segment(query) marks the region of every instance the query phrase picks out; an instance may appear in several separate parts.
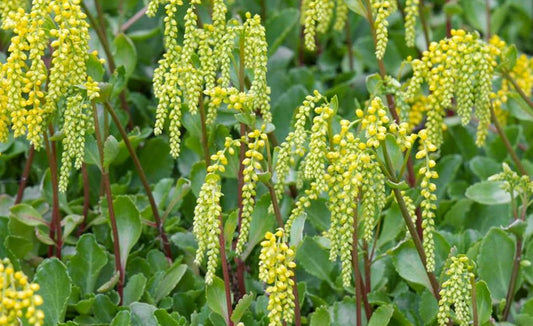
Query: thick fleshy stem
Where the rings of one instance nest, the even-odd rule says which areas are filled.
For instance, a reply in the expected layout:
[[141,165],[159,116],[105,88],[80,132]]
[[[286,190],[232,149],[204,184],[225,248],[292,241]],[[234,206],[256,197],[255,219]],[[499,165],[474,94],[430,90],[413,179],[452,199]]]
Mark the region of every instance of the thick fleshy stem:
[[[523,247],[523,236],[517,233],[516,235],[516,242],[515,253],[510,281],[509,282],[504,309],[502,315],[502,320],[506,321],[509,315],[518,278]],[[522,208],[519,216],[515,215],[515,220],[521,219],[519,220],[525,221],[527,211],[528,203],[528,198],[522,198]],[[528,174],[520,173],[523,175],[527,175]]]
[[470,281],[472,289],[471,292],[472,301],[473,321],[473,326],[479,326],[479,321],[477,303],[477,297],[476,290],[475,277],[472,277]]
[[14,204],[19,204],[22,200],[27,181],[29,177],[30,171],[31,173],[31,168],[33,161],[35,150],[33,145],[30,145],[30,147],[28,151],[28,156],[26,160],[25,166],[20,181],[17,193]]
[[[237,197],[238,213],[237,231],[240,235],[242,224],[243,198],[242,193],[244,182],[244,169],[243,160],[245,159],[246,149],[246,144],[241,143],[239,154],[238,184],[237,183],[238,191]],[[234,259],[237,266],[236,274],[236,278],[238,293],[236,300],[238,300],[246,294],[246,289],[244,279],[244,275],[246,267],[242,259],[236,255]],[[244,42],[244,37],[242,34],[239,43],[239,69],[238,73],[239,83],[239,90],[244,92],[245,84],[245,72],[244,59],[245,55]],[[247,129],[245,124],[240,123],[240,136],[243,137],[246,135]],[[232,246],[233,250],[235,250],[238,237],[233,241]]]
[[226,254],[226,245],[225,247],[226,242],[224,236],[224,231],[222,215],[219,216],[220,228],[219,239],[221,260],[223,276],[224,281],[225,285],[225,292],[226,304],[228,315],[226,321],[226,325],[233,326],[234,324],[231,318],[233,307],[232,309],[231,293],[229,273],[229,269]]
[[[361,315],[362,311],[361,306],[363,289],[363,283],[360,269],[359,264],[358,241],[358,226],[357,209],[355,209],[354,216],[353,228],[352,237],[352,265],[354,273],[354,281],[356,296],[356,326],[362,326],[362,317]],[[368,313],[366,318],[369,319]]]
[[88,174],[87,167],[85,163],[83,163],[81,168],[83,188],[84,197],[83,208],[83,220],[78,229],[77,234],[78,237],[85,231],[89,209],[90,203],[90,187]]
[[[43,135],[45,147],[50,169],[52,190],[52,217],[49,234],[50,238],[55,241],[56,251],[56,257],[61,259],[62,253],[62,241],[61,218],[59,206],[59,196],[57,162],[55,143],[50,144],[48,135],[45,131]],[[53,256],[53,248],[49,247],[48,255]],[[48,132],[52,133],[53,130],[51,125]]]
[[426,48],[429,48],[429,46],[431,42],[429,35],[429,30],[426,18],[424,14],[424,0],[420,0],[419,3],[419,11],[420,21],[422,26],[424,38],[426,43]]
[[93,101],[92,105],[93,109],[93,116],[97,146],[100,158],[101,173],[105,196],[107,200],[108,210],[111,226],[113,238],[113,243],[115,263],[115,269],[118,274],[119,272],[119,279],[117,285],[117,289],[120,299],[120,305],[122,304],[123,298],[123,291],[125,275],[125,266],[122,266],[122,263],[120,250],[118,226],[117,225],[113,203],[113,200],[108,172],[104,165],[104,145],[100,131],[97,109],[96,105]]
[[167,236],[164,230],[163,222],[160,217],[157,204],[155,200],[144,170],[123,126],[122,126],[118,117],[112,106],[111,106],[109,102],[105,102],[104,107],[110,115],[121,135],[136,169],[149,201],[154,217],[154,218],[159,235],[161,237],[163,249],[168,260],[172,260],[172,254],[170,244]]

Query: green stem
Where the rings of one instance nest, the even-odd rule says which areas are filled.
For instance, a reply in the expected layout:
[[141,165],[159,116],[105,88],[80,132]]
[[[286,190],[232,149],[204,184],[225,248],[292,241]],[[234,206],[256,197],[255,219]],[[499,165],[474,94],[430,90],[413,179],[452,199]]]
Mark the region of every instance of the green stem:
[[528,175],[527,171],[522,164],[517,154],[513,148],[495,114],[493,106],[491,102],[490,109],[491,117],[499,135],[501,138],[507,151],[510,155],[516,166],[521,175]]
[[109,114],[110,114],[115,125],[119,131],[136,169],[149,201],[157,228],[162,241],[163,248],[166,256],[169,260],[172,260],[172,254],[170,244],[167,236],[164,230],[164,227],[159,214],[158,208],[144,170],[123,126],[122,126],[119,118],[109,102],[105,102],[104,107]]
[[[95,0],[95,4],[97,8],[99,22],[97,22],[83,2],[81,2],[82,7],[86,14],[88,18],[90,23],[95,31],[100,42],[103,48],[106,55],[110,73],[114,72],[116,68],[116,65],[107,36],[105,27],[103,11],[100,5],[99,0]],[[130,109],[127,102],[126,95],[126,90],[124,89],[119,95],[120,104],[122,109],[127,113],[128,119],[128,127],[133,128]]]
[[207,167],[211,165],[210,154],[209,149],[208,138],[208,134],[206,122],[206,116],[204,102],[203,97],[201,94],[199,101],[199,109],[201,122],[202,140],[202,145],[204,154],[204,158]]
[[110,183],[108,172],[104,165],[104,145],[100,131],[100,130],[96,105],[93,101],[92,105],[93,107],[93,118],[95,126],[95,131],[97,143],[97,146],[100,158],[101,171],[105,195],[107,200],[109,216],[111,224],[113,238],[113,242],[115,262],[115,269],[119,274],[119,280],[117,285],[117,289],[120,299],[120,306],[123,301],[123,290],[125,275],[125,268],[122,264],[119,241],[119,234],[116,220]]
[[429,30],[425,15],[424,14],[424,0],[420,0],[419,3],[419,11],[420,21],[422,26],[424,38],[426,43],[426,48],[430,48],[429,47],[431,41],[429,35]]
[[473,321],[473,326],[479,326],[479,321],[477,305],[477,299],[476,288],[475,279],[473,276],[470,281],[472,290],[471,291],[472,301]]
[[531,99],[518,84],[514,78],[507,72],[502,72],[502,76],[510,82],[513,86],[522,99],[527,103],[530,109],[525,111],[527,112],[526,113],[533,117],[533,102]]

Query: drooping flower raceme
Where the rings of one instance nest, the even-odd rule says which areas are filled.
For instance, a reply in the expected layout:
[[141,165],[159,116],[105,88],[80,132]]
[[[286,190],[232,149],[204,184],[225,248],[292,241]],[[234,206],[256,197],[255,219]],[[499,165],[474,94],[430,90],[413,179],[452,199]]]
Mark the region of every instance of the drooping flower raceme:
[[315,38],[317,34],[325,34],[330,26],[335,14],[335,21],[333,25],[333,28],[338,31],[342,31],[345,25],[348,15],[348,7],[344,0],[304,0],[301,4],[301,19],[300,21],[304,28],[304,45],[307,50],[314,51],[316,47],[315,42]]
[[416,32],[415,30],[416,24],[416,20],[418,16],[419,10],[419,0],[406,0],[404,9],[405,13],[405,38],[407,46],[414,47],[415,43]]
[[265,235],[265,239],[261,244],[261,249],[259,267],[259,279],[269,285],[266,290],[269,297],[269,302],[267,307],[269,311],[269,326],[281,326],[284,322],[291,323],[294,317],[295,297],[293,293],[294,282],[293,278],[296,265],[294,262],[295,253],[285,242],[282,229],[280,229],[274,234],[268,231]]
[[39,326],[43,325],[45,316],[43,311],[37,308],[43,304],[43,298],[35,293],[40,289],[39,284],[35,283],[30,283],[26,275],[20,271],[15,271],[13,266],[7,258],[0,261],[0,325],[17,325],[21,324],[35,326]]
[[[30,12],[26,12],[21,8],[9,14],[10,23],[3,25],[13,30],[13,35],[8,51],[9,55],[6,62],[0,69],[0,82],[5,85],[10,85],[0,92],[0,141],[5,141],[11,126],[15,137],[25,135],[36,149],[40,149],[47,124],[52,118],[59,117],[65,137],[62,141],[64,148],[62,160],[60,190],[66,190],[72,159],[76,168],[80,168],[83,157],[85,141],[84,136],[91,126],[87,122],[85,102],[98,97],[98,84],[87,75],[87,62],[89,58],[89,25],[80,5],[80,0],[69,0],[53,1],[33,0]],[[43,59],[49,45],[51,50],[51,61],[49,70]]]
[[208,167],[206,176],[198,197],[194,213],[194,221],[193,232],[198,242],[195,261],[197,264],[201,264],[207,253],[207,270],[205,280],[206,284],[211,284],[215,275],[216,269],[218,265],[218,256],[220,249],[219,241],[220,227],[220,216],[222,212],[220,201],[222,196],[221,187],[221,178],[220,174],[225,171],[225,167],[228,163],[226,152],[231,155],[235,152],[234,147],[239,146],[239,141],[226,138],[224,149],[211,156],[212,164]]
[[493,72],[501,51],[495,46],[484,42],[475,34],[468,33],[463,30],[452,30],[452,37],[431,43],[428,50],[424,52],[421,59],[412,60],[413,75],[409,82],[408,87],[404,96],[407,101],[413,100],[418,95],[424,81],[426,81],[430,92],[427,101],[431,109],[427,110],[426,127],[429,139],[433,144],[439,147],[443,141],[442,130],[443,119],[445,114],[445,109],[450,107],[454,96],[457,104],[457,112],[463,124],[467,124],[471,119],[472,108],[475,108],[475,115],[478,121],[476,144],[480,147],[485,141],[491,117],[490,112]]
[[448,260],[445,272],[446,281],[442,282],[442,288],[440,292],[439,308],[437,316],[439,325],[442,326],[448,325],[451,315],[451,308],[453,304],[456,319],[460,326],[466,326],[471,324],[471,316],[470,318],[472,281],[475,276],[473,273],[473,264],[466,255],[459,255],[457,256],[451,256]]
[[[226,21],[227,8],[222,0],[213,1],[212,24],[199,25],[195,10],[200,1],[191,1],[184,17],[185,29],[182,44],[178,43],[179,35],[177,11],[184,1],[178,0],[155,0],[149,3],[147,12],[148,16],[154,16],[159,5],[165,4],[166,16],[164,20],[165,27],[164,40],[166,51],[153,75],[154,95],[159,101],[156,112],[156,119],[154,131],[156,135],[162,133],[167,119],[170,119],[169,126],[171,155],[176,158],[180,152],[181,120],[183,107],[187,107],[190,113],[194,114],[207,103],[206,125],[212,124],[216,118],[217,110],[222,103],[239,101],[233,108],[250,112],[258,111],[266,123],[271,121],[269,88],[266,81],[267,47],[264,28],[258,15],[246,14],[246,21],[241,25],[235,20]],[[241,97],[235,98],[237,90],[230,82],[231,59],[237,38],[244,46],[244,55],[243,60],[246,68],[250,68],[253,72],[250,89],[246,92],[246,101],[240,101]],[[203,99],[206,94],[209,98]],[[241,89],[246,85],[240,85]]]
[[375,52],[377,59],[381,60],[383,57],[387,46],[388,40],[388,23],[387,19],[396,9],[396,1],[390,0],[371,0],[372,10],[372,14],[374,18],[374,25],[376,36],[376,47]]
[[435,248],[433,234],[435,227],[435,214],[437,197],[435,193],[436,189],[436,184],[432,182],[432,179],[438,178],[438,174],[434,169],[436,162],[429,157],[430,153],[436,151],[437,147],[429,141],[428,133],[426,129],[422,129],[418,134],[420,141],[420,150],[415,154],[416,159],[425,159],[425,164],[419,169],[418,173],[422,176],[421,189],[422,201],[420,205],[422,212],[423,244],[426,257],[426,269],[431,272],[435,270]]

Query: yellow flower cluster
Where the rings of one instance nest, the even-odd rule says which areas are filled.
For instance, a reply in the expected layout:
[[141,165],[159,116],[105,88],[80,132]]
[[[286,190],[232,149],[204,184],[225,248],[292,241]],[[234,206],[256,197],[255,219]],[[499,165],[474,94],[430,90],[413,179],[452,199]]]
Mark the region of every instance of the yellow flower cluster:
[[252,101],[251,105],[254,109],[259,111],[264,121],[268,123],[272,121],[272,116],[270,110],[270,87],[268,87],[266,78],[267,72],[267,66],[268,56],[267,51],[268,47],[265,35],[265,29],[261,24],[261,19],[259,15],[252,16],[249,12],[246,15],[246,20],[244,24],[244,58],[245,67],[252,69],[254,78],[251,83],[249,91],[249,95]]
[[85,137],[88,130],[92,128],[91,107],[89,103],[85,102],[81,94],[78,93],[67,98],[64,115],[64,123],[63,128],[65,137],[62,141],[63,145],[62,163],[61,165],[59,183],[59,191],[64,192],[67,190],[71,165],[71,161],[74,160],[74,165],[75,169],[80,169],[82,165],[85,151]]
[[463,124],[467,124],[471,119],[471,111],[475,106],[475,116],[479,120],[476,143],[479,147],[484,143],[490,122],[490,96],[492,89],[492,81],[494,69],[497,64],[497,59],[501,52],[497,47],[479,40],[478,36],[461,30],[451,30],[452,37],[431,43],[428,50],[424,52],[421,59],[416,59],[411,62],[413,69],[413,76],[409,82],[405,97],[410,102],[418,95],[424,80],[428,83],[429,93],[427,101],[430,107],[427,113],[427,119],[426,126],[431,142],[437,146],[441,145],[443,139],[442,130],[443,118],[445,114],[445,109],[451,106],[451,100],[455,96],[458,114],[461,118]]
[[405,15],[405,38],[407,46],[414,47],[415,45],[416,29],[415,31],[416,24],[416,20],[418,16],[419,10],[419,0],[406,0],[404,9]]
[[374,24],[376,36],[376,47],[375,52],[376,56],[380,61],[383,57],[387,46],[388,38],[388,23],[387,19],[396,9],[396,1],[390,0],[371,0],[372,9],[372,13],[374,18]]
[[503,162],[502,166],[503,172],[490,176],[488,180],[495,181],[503,181],[502,188],[506,191],[510,193],[512,197],[518,194],[522,195],[526,201],[533,192],[533,181],[526,175],[519,175],[509,167],[509,165]]
[[445,272],[446,279],[443,283],[440,293],[439,308],[437,316],[439,325],[442,326],[448,325],[451,315],[451,306],[454,305],[455,315],[456,319],[460,326],[466,326],[471,324],[470,314],[472,282],[475,276],[472,271],[474,266],[467,256],[463,255],[456,256],[451,256],[448,261],[448,265]]
[[234,140],[230,138],[225,139],[224,149],[211,156],[212,163],[207,169],[207,174],[199,194],[194,212],[193,228],[193,232],[198,242],[195,261],[197,264],[201,264],[207,251],[207,271],[205,277],[205,283],[211,284],[215,275],[218,262],[218,256],[220,248],[219,242],[220,226],[219,218],[222,213],[220,201],[222,194],[219,173],[225,172],[225,167],[228,163],[226,153],[227,151],[230,155],[235,152],[234,147],[239,146],[239,140]]
[[223,103],[227,104],[228,109],[233,109],[239,111],[248,111],[249,96],[245,92],[241,92],[234,87],[224,88],[219,86],[214,87],[203,92],[210,97],[209,106],[213,106],[217,109]]
[[1,29],[11,29],[16,22],[16,12],[20,9],[26,10],[28,4],[28,0],[11,0],[7,1],[0,1],[0,13]]
[[269,326],[279,326],[284,325],[284,322],[291,323],[294,317],[295,297],[293,293],[294,282],[293,278],[296,265],[294,262],[295,252],[283,241],[283,230],[280,229],[274,233],[268,232],[265,235],[265,240],[261,242],[261,248],[259,267],[259,279],[269,285],[266,290],[269,297],[269,302],[267,307],[269,311]]
[[437,172],[433,170],[436,165],[436,162],[430,158],[430,153],[437,151],[437,147],[430,142],[427,129],[423,129],[418,134],[420,141],[420,150],[415,154],[416,159],[425,159],[425,163],[418,171],[419,175],[422,176],[421,189],[422,201],[420,205],[422,212],[423,244],[426,257],[426,269],[431,272],[435,270],[435,250],[433,234],[435,227],[434,217],[435,219],[436,202],[437,198],[435,193],[436,189],[436,184],[431,181],[439,177]]
[[[530,58],[524,54],[521,54],[517,59],[513,68],[508,72],[511,77],[529,98],[532,94],[533,84],[533,58]],[[501,123],[505,124],[509,112],[504,109],[505,104],[507,103],[510,92],[514,90],[513,86],[507,79],[503,79],[499,90],[491,93],[491,98],[493,102],[495,113]],[[490,44],[495,46],[502,51],[506,48],[507,44],[502,39],[495,34],[490,40]]]
[[0,260],[0,325],[23,325],[39,326],[43,325],[45,316],[42,310],[36,308],[44,303],[41,296],[35,293],[40,289],[38,284],[29,282],[27,276],[20,271],[15,271],[8,258]]
[[318,102],[322,99],[322,96],[316,89],[313,95],[308,95],[300,106],[297,108],[295,117],[294,130],[290,132],[283,143],[277,148],[278,152],[274,169],[276,182],[274,186],[277,198],[281,198],[284,191],[285,182],[290,170],[291,165],[295,165],[294,155],[302,157],[305,153],[304,145],[307,138],[307,133],[305,127],[310,114]]
[[361,119],[361,129],[365,131],[365,137],[367,138],[366,145],[370,147],[377,148],[379,147],[381,141],[384,141],[387,133],[387,129],[384,125],[388,124],[390,120],[385,107],[380,97],[374,97],[371,101],[371,103],[367,110],[366,115],[363,110],[357,108],[356,113],[357,117]]
[[308,180],[313,180],[319,184],[319,187],[324,184],[324,178],[325,162],[327,150],[327,137],[328,131],[334,112],[329,103],[326,103],[314,109],[314,110],[317,115],[313,118],[313,124],[311,128],[311,134],[309,142],[309,151],[303,163],[303,177]]
[[303,0],[301,6],[301,24],[304,28],[304,43],[307,50],[313,51],[316,49],[315,40],[316,34],[325,34],[330,26],[334,13],[335,15],[335,20],[333,27],[335,30],[340,31],[344,28],[348,15],[348,8],[344,0]]
[[364,148],[364,143],[360,143],[359,139],[356,139],[353,133],[349,131],[351,126],[350,121],[346,120],[341,120],[341,129],[339,133],[333,136],[332,140],[334,147],[327,154],[327,158],[330,164],[327,168],[327,173],[325,176],[328,192],[328,206],[331,213],[331,221],[330,228],[327,233],[330,243],[330,260],[335,261],[339,254],[342,265],[342,277],[344,286],[350,286],[352,270],[351,266],[352,239],[354,223],[354,218],[357,207],[359,192],[363,179],[363,168],[362,156],[367,154],[360,155],[360,146]]
[[242,201],[242,209],[240,213],[241,217],[241,227],[238,240],[236,246],[236,253],[239,254],[243,253],[244,246],[248,238],[251,219],[254,207],[257,183],[259,178],[258,173],[262,168],[261,163],[264,159],[262,152],[268,140],[266,133],[259,130],[255,130],[247,134],[248,142],[248,148],[245,154],[245,158],[242,162],[244,167],[243,174]]
[[[212,24],[205,24],[200,28],[197,22],[196,7],[201,1],[191,1],[184,18],[185,28],[182,45],[178,43],[179,34],[177,12],[183,1],[179,0],[152,0],[146,13],[150,16],[154,16],[159,5],[165,4],[166,16],[164,20],[165,26],[164,36],[166,51],[153,75],[154,95],[159,101],[156,113],[156,119],[154,131],[157,136],[163,132],[166,119],[170,118],[169,126],[171,153],[173,157],[179,157],[180,147],[182,104],[193,114],[197,113],[199,101],[204,101],[202,94],[214,96],[209,103],[205,124],[212,124],[216,118],[217,110],[222,102],[228,103],[229,107],[239,110],[247,109],[252,112],[259,111],[266,122],[271,122],[269,88],[266,81],[267,47],[264,28],[261,24],[260,17],[246,13],[246,20],[243,25],[239,25],[236,20],[226,21],[227,8],[223,0],[213,1]],[[237,35],[245,46],[244,62],[247,68],[252,68],[254,77],[250,89],[245,96],[230,86],[230,71],[232,54]]]

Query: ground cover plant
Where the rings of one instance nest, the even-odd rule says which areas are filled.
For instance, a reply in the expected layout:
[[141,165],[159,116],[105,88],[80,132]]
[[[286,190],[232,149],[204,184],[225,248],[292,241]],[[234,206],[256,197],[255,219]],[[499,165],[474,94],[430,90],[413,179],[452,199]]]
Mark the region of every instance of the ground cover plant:
[[533,325],[533,217],[530,207],[533,190],[533,151],[529,145],[533,135],[533,6],[526,0],[209,0],[53,0],[0,0],[0,325],[132,325],[270,325],[520,325]]

